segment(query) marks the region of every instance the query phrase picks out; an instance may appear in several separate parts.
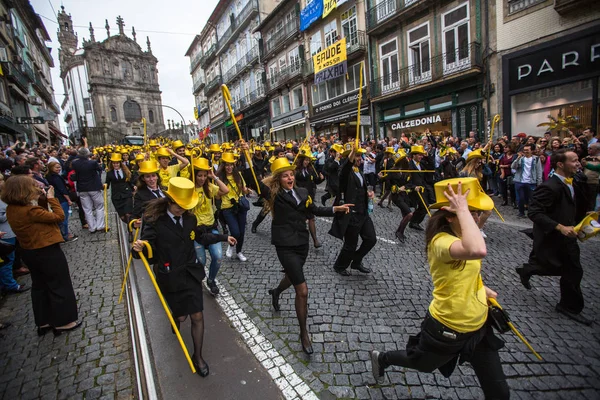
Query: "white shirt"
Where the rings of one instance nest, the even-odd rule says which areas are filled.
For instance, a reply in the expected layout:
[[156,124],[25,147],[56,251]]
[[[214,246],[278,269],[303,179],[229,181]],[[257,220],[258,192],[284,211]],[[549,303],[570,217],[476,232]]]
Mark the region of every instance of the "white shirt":
[[179,218],[179,222],[175,219],[175,215],[173,214],[167,209],[167,214],[172,220],[175,224],[181,226],[179,227],[183,227],[183,218],[181,217],[177,217]]
[[293,189],[291,190],[286,190],[284,189],[286,193],[290,193],[291,192],[293,196],[296,201],[296,204],[299,204],[301,201],[300,197],[297,194]]
[[564,177],[559,174],[555,172],[554,171],[554,176],[558,177],[569,189],[572,197],[573,199],[575,194],[574,192],[574,189],[572,184],[569,184],[565,182],[565,177]]
[[531,173],[532,171],[532,167],[534,158],[533,156],[528,158],[527,157],[523,157],[524,163],[523,167],[521,183],[536,183],[531,181],[532,177]]
[[115,169],[114,172],[117,179],[122,179],[124,175],[123,176],[123,171],[119,169],[120,170]]
[[[162,191],[159,186],[157,189],[151,189],[148,186],[148,190],[149,190],[158,198],[166,197]],[[159,196],[154,192],[157,190],[158,190],[159,194]]]

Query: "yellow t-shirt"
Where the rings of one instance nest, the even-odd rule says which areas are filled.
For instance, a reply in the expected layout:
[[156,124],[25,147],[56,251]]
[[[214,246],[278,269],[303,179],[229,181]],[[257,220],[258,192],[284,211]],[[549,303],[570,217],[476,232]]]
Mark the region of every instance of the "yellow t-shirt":
[[166,168],[167,169],[159,168],[159,176],[161,179],[161,187],[166,189],[168,186],[169,179],[173,177],[177,177],[179,170],[179,165],[171,165]]
[[[238,188],[233,178],[234,177],[228,177],[227,182],[225,182],[230,190],[229,192],[221,197],[222,202],[221,205],[221,209],[227,209],[232,207],[231,198],[237,200],[242,195],[242,188]],[[241,178],[242,186],[245,186],[245,182],[242,176]]]
[[216,185],[209,183],[209,189],[211,196],[210,198],[205,195],[203,188],[195,188],[195,189],[199,196],[199,201],[197,205],[193,210],[193,212],[197,219],[198,226],[202,225],[211,226],[214,224],[214,218],[213,199],[215,199],[220,188]]
[[433,293],[433,299],[429,307],[430,314],[437,320],[455,331],[463,333],[476,331],[483,326],[487,318],[488,306],[484,286],[480,274],[481,260],[467,260],[463,269],[451,269],[455,260],[450,255],[450,246],[460,238],[443,232],[434,236],[429,246],[427,255],[434,288]]
[[[179,176],[191,180],[190,168],[189,165],[180,170],[179,172]],[[181,162],[179,162],[178,165],[181,165]]]

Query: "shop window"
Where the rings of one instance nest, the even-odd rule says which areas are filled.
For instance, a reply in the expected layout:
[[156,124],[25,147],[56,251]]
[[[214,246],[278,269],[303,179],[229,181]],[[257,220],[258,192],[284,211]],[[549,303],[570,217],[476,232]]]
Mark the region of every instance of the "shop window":
[[281,108],[280,101],[279,97],[276,98],[271,100],[271,104],[272,116],[275,117],[279,116],[281,113]]
[[447,96],[440,97],[429,100],[429,109],[433,111],[433,110],[437,110],[443,108],[449,107],[453,104],[451,95],[447,95]]
[[357,18],[356,11],[356,6],[353,6],[341,15],[341,19],[342,31],[343,37],[345,37],[347,42],[347,46],[353,46],[358,44]]
[[408,32],[408,47],[409,69],[409,81],[412,85],[431,80],[430,47],[429,24],[428,22]]
[[552,87],[548,88],[542,89],[539,91],[539,98],[544,99],[557,96],[556,95],[556,87]]
[[384,121],[393,120],[398,118],[402,116],[401,115],[400,108],[392,108],[394,109],[385,110],[383,113],[383,115]]
[[324,27],[325,45],[327,47],[339,40],[337,30],[337,21],[334,19],[328,23],[326,23]]
[[470,67],[470,51],[469,14],[468,3],[466,3],[442,15],[442,26],[443,32],[442,39],[444,51],[443,64],[444,73],[453,73],[459,70]]
[[424,102],[419,102],[417,103],[410,104],[404,106],[404,115],[406,116],[423,113],[425,110],[425,106]]
[[286,93],[282,95],[282,113],[286,113],[290,111],[291,110],[290,99],[289,93]]
[[118,120],[117,111],[115,106],[110,106],[110,113],[111,121],[113,122],[117,122]]
[[298,108],[304,105],[303,96],[303,91],[301,86],[296,88],[292,90],[293,105],[294,109]]
[[382,93],[393,89],[399,86],[399,70],[397,46],[397,39],[394,39],[386,43],[380,45],[380,52],[381,56],[380,61],[380,66],[382,82]]

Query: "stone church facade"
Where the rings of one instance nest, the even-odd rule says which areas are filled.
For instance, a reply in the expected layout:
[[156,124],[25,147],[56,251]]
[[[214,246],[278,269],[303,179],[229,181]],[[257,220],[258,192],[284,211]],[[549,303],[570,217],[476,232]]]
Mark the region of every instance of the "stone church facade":
[[137,42],[135,28],[132,28],[132,39],[124,33],[124,22],[121,16],[117,18],[117,34],[111,36],[110,27],[106,19],[107,38],[101,42],[96,40],[93,27],[90,22],[90,39],[83,41],[81,49],[77,49],[77,36],[74,32],[71,17],[65,13],[63,8],[58,16],[59,28],[58,36],[61,47],[59,53],[61,76],[65,85],[66,98],[63,107],[66,122],[71,126],[70,134],[76,139],[82,135],[103,131],[108,141],[114,141],[126,135],[143,135],[142,117],[146,119],[148,137],[165,130],[162,107],[161,93],[158,81],[157,59],[152,53],[150,39],[146,38],[145,51]]

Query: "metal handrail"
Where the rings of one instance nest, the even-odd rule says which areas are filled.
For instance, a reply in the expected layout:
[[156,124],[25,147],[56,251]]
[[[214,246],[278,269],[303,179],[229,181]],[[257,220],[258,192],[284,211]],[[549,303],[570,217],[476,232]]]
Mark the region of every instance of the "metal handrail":
[[460,47],[453,52],[439,54],[421,63],[411,65],[393,72],[385,76],[372,80],[370,86],[370,91],[372,98],[386,94],[408,89],[408,88],[427,83],[440,80],[452,75],[477,67],[482,68],[482,56],[479,42],[474,42]]
[[206,62],[214,55],[216,54],[217,43],[213,43],[206,52],[205,51],[200,59],[200,64],[204,67]]
[[244,7],[232,20],[232,22],[222,35],[218,39],[220,44],[219,49],[220,49],[227,45],[228,41],[232,36],[236,29],[244,24],[249,16],[251,15],[254,10],[258,10],[258,6],[254,0],[250,0]]
[[291,22],[286,24],[279,30],[274,33],[272,37],[268,39],[265,43],[265,56],[272,52],[275,48],[286,40],[294,34],[299,32],[299,19],[295,17]]
[[367,29],[369,30],[374,28],[396,15],[405,9],[423,0],[384,0],[375,6],[370,8],[367,12]]
[[216,75],[211,81],[207,83],[204,89],[204,93],[208,96],[214,89],[218,88],[222,81],[221,75]]

